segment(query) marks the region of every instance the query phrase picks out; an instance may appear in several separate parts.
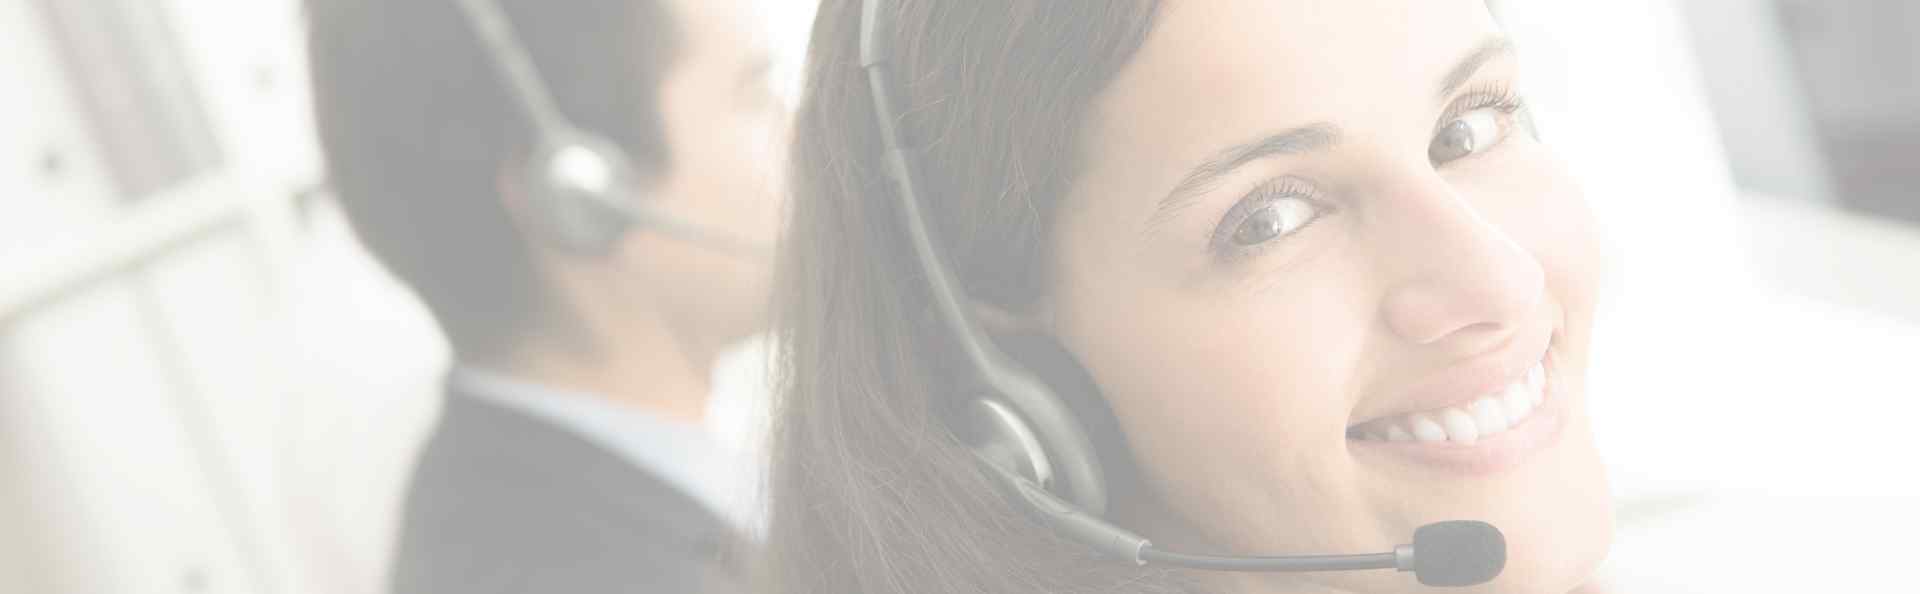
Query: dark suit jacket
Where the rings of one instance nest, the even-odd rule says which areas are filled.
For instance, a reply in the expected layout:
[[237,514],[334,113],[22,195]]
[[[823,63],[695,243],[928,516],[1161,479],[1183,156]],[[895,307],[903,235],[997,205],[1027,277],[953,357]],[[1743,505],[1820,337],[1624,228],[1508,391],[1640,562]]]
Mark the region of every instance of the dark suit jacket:
[[739,573],[726,557],[734,538],[722,523],[702,505],[622,457],[547,421],[464,394],[448,394],[439,424],[420,456],[407,495],[396,554],[390,575],[393,594],[593,594],[739,592]]

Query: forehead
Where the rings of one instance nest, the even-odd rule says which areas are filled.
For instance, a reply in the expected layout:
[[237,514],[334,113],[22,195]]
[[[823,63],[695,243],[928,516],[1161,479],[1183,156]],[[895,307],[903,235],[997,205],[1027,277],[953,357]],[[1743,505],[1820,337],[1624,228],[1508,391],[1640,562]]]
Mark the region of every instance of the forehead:
[[1323,120],[1351,130],[1363,121],[1388,124],[1384,119],[1411,106],[1431,106],[1438,79],[1496,29],[1481,0],[1167,0],[1145,45],[1097,101],[1088,131],[1093,140],[1121,145],[1150,141],[1158,152],[1197,156],[1218,149],[1221,143],[1245,139],[1224,134],[1251,135]]

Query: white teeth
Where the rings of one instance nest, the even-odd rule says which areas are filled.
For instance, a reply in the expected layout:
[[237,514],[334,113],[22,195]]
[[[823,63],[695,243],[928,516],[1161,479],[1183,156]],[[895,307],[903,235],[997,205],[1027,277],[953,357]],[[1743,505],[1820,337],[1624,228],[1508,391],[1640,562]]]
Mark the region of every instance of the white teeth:
[[1535,396],[1541,392],[1536,389],[1515,389],[1510,387],[1506,390],[1501,399],[1508,419],[1513,420],[1521,420],[1530,415],[1534,407]]
[[1470,444],[1476,441],[1479,436],[1478,427],[1474,418],[1467,413],[1457,408],[1450,407],[1440,410],[1440,421],[1446,431],[1449,441]]
[[1413,434],[1418,441],[1427,442],[1435,442],[1444,441],[1448,438],[1445,430],[1437,421],[1425,414],[1416,413],[1409,416],[1409,422]]
[[1480,433],[1490,435],[1505,431],[1508,427],[1508,419],[1504,407],[1497,398],[1489,396],[1478,399],[1470,404],[1470,410]]
[[1537,363],[1526,371],[1524,375],[1504,388],[1462,405],[1374,420],[1351,429],[1349,434],[1355,439],[1371,441],[1411,441],[1430,442],[1449,441],[1469,445],[1481,439],[1494,436],[1520,425],[1539,409],[1544,398],[1546,378],[1543,365]]

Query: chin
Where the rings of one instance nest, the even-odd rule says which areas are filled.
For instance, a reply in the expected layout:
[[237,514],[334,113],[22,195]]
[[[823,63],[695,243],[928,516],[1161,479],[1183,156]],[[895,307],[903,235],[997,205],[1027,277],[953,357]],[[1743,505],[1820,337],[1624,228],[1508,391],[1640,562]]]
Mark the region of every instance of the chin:
[[1508,544],[1508,561],[1500,576],[1486,585],[1453,591],[1508,594],[1565,594],[1589,583],[1610,549],[1613,532],[1613,507],[1604,471],[1584,416],[1572,419],[1561,442],[1534,462],[1504,477],[1495,477],[1498,483],[1479,506],[1481,517],[1503,530]]
[[[1568,365],[1565,381],[1551,381],[1542,404],[1526,423],[1469,447],[1374,442],[1355,444],[1358,459],[1397,485],[1396,492],[1420,494],[1417,499],[1402,499],[1404,515],[1417,525],[1435,521],[1461,519],[1485,521],[1500,529],[1507,541],[1508,558],[1503,571],[1495,580],[1481,586],[1447,590],[1466,593],[1563,594],[1587,584],[1608,553],[1613,531],[1613,506],[1603,464],[1593,441],[1590,419],[1585,413],[1584,378],[1576,365]],[[1397,582],[1372,582],[1384,588],[1360,591],[1408,592],[1439,591],[1417,585],[1409,575],[1401,574]]]

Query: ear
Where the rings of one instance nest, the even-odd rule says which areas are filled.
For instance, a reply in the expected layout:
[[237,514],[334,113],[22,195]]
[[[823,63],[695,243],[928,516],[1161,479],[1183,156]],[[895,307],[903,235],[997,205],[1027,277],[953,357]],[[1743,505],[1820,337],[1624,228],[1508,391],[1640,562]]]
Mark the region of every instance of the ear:
[[523,243],[543,266],[568,266],[591,263],[599,258],[582,258],[579,250],[574,248],[561,225],[567,214],[555,212],[554,205],[537,204],[527,179],[529,173],[526,164],[529,157],[518,155],[503,163],[496,173],[494,186],[499,204]]

